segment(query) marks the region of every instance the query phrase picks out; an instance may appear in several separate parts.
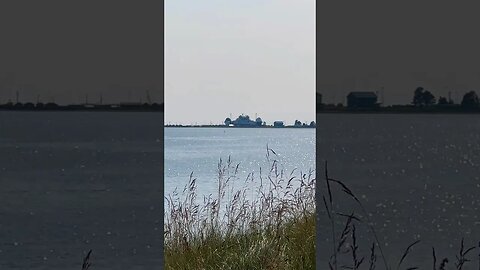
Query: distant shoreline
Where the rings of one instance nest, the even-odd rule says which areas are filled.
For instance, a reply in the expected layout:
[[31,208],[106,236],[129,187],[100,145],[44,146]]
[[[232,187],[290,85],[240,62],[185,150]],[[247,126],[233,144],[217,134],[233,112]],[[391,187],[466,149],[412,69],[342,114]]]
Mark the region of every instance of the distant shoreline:
[[10,106],[0,105],[0,111],[16,111],[39,112],[49,111],[70,112],[77,112],[81,111],[92,112],[164,112],[163,104],[159,104],[157,105],[118,105],[97,105],[92,107],[80,105],[70,105],[66,106],[56,105],[46,105],[41,107],[29,106]]
[[336,105],[332,104],[316,103],[316,113],[336,113],[359,114],[480,114],[480,106],[467,105],[467,106],[459,104],[443,104],[415,106],[416,105],[398,105],[380,106],[379,104],[369,105],[365,105],[360,107],[356,106],[345,106],[341,104]]
[[410,110],[391,110],[387,109],[373,110],[358,110],[346,109],[344,110],[317,110],[316,113],[319,114],[411,114],[468,114],[480,114],[480,110],[437,110],[433,109],[415,110],[414,109]]
[[162,110],[158,110],[138,109],[73,109],[75,110],[69,109],[6,109],[0,108],[0,111],[22,112],[161,112],[165,112]]
[[[406,105],[398,105],[386,107],[362,108],[340,107],[333,105],[317,104],[316,111],[317,114],[480,114],[480,108],[466,108],[459,105],[449,105],[443,106],[439,105],[422,107],[417,107]],[[77,112],[81,111],[88,112],[164,112],[164,103],[159,104],[155,103],[151,104],[122,104],[118,105],[112,104],[98,105],[60,105],[52,103],[43,104],[39,107],[31,103],[23,104],[0,104],[0,111],[21,111],[32,112],[53,111],[66,112],[70,111]],[[187,126],[174,126],[177,127],[226,127],[223,125],[189,125]],[[312,128],[310,127],[303,127],[286,126],[274,128]],[[274,127],[272,126],[260,126],[264,128]],[[259,128],[258,126],[245,128]]]
[[298,127],[292,126],[285,126],[281,127],[269,126],[235,126],[215,125],[166,125],[163,127],[168,128],[225,128],[229,129],[234,128],[238,128],[259,129],[265,128],[280,129],[288,128],[295,129],[313,129],[317,127],[305,126]]

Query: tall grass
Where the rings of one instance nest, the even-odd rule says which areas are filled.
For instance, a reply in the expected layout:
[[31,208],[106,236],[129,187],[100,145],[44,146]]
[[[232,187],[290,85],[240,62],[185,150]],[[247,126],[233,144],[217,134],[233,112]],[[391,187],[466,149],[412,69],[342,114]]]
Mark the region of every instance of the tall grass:
[[267,147],[268,171],[260,169],[259,173],[250,173],[245,179],[241,179],[238,172],[241,164],[234,164],[230,157],[225,161],[220,159],[217,170],[217,189],[215,194],[198,198],[198,183],[192,172],[187,185],[180,193],[176,190],[166,197],[167,209],[164,226],[165,230],[164,241],[165,269],[315,269],[315,178],[314,169],[305,173],[295,170],[287,173],[278,160],[275,151]]
[[89,251],[86,256],[85,256],[83,261],[82,268],[80,269],[85,270],[87,270],[91,268],[89,267],[93,264],[90,262],[90,258],[92,251],[93,250],[89,250]]
[[[327,216],[330,222],[330,230],[332,237],[332,253],[328,261],[328,265],[321,265],[319,269],[328,269],[332,270],[343,269],[365,269],[372,270],[377,269],[377,259],[376,248],[380,251],[381,262],[382,269],[388,270],[395,269],[399,270],[404,269],[408,270],[421,269],[417,266],[403,267],[409,254],[411,254],[413,249],[420,241],[420,239],[410,244],[402,253],[396,267],[392,267],[391,261],[388,261],[383,251],[381,242],[370,218],[371,214],[366,209],[359,198],[355,194],[344,182],[330,177],[328,171],[328,163],[325,161],[325,188],[322,193],[323,202]],[[374,241],[371,245],[369,260],[369,264],[363,263],[366,257],[359,257],[358,251],[359,247],[357,243],[356,228],[355,224],[367,226],[368,231],[372,234]],[[354,201],[360,210],[361,216],[356,216],[353,210],[349,215],[334,211],[335,202],[334,197],[334,192],[339,189],[349,198]],[[459,252],[455,256],[455,260],[451,269],[462,270],[465,265],[472,261],[466,256],[471,252],[480,247],[480,241],[477,246],[467,247],[466,249],[463,237],[459,247]],[[436,270],[446,270],[449,260],[446,256],[438,264],[435,249],[436,248],[432,247],[433,264],[431,269]],[[338,237],[337,233],[337,218],[346,218],[343,229]],[[478,268],[480,270],[480,255],[479,253]]]

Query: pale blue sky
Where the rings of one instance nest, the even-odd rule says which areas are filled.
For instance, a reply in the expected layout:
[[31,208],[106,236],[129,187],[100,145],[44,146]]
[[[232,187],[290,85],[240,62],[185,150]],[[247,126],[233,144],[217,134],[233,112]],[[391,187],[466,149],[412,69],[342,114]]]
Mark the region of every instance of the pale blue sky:
[[234,117],[242,113],[248,114],[254,117],[256,113],[270,124],[275,120],[283,120],[291,123],[296,119],[303,121],[315,120],[315,0],[248,0],[238,1],[216,0],[165,0],[165,122],[186,124],[197,123],[220,123],[232,113]]

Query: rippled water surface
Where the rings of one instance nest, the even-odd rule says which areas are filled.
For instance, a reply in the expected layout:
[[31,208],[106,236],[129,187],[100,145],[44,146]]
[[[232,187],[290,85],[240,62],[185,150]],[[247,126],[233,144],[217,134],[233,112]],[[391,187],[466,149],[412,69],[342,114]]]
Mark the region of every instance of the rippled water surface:
[[163,194],[161,189],[162,148],[161,143],[163,124],[163,113],[85,112],[5,112],[0,113],[0,269],[80,269],[84,253],[92,249],[92,269],[160,269],[161,259]]
[[[422,269],[432,269],[432,246],[435,247],[438,262],[447,256],[453,268],[460,246],[461,237],[465,237],[465,246],[477,246],[480,239],[480,119],[478,115],[387,115],[317,114],[317,153],[319,161],[328,161],[329,176],[341,180],[348,185],[364,205],[376,230],[388,261],[396,267],[403,252],[409,244],[417,240],[421,240],[401,267],[418,266]],[[342,190],[334,185],[334,208],[339,212],[349,214],[353,211],[364,218],[357,225],[357,237],[360,244],[359,253],[368,261],[370,255],[369,251],[373,238],[364,223],[367,219],[360,210]],[[332,253],[331,229],[323,206],[319,211],[321,230],[318,236],[320,242],[319,249],[324,269],[328,269],[326,261]],[[478,255],[480,250],[476,249],[468,255],[473,261],[462,269],[479,269]],[[340,234],[345,218],[337,217],[337,233]],[[323,179],[317,179],[322,194],[326,194]],[[381,258],[377,257],[379,268],[383,269]],[[351,255],[345,255],[345,260],[351,262]]]
[[182,189],[189,179],[189,175],[193,172],[197,180],[200,195],[215,194],[217,187],[217,165],[220,159],[226,160],[230,156],[234,164],[239,163],[239,176],[245,177],[252,172],[259,173],[260,167],[265,170],[269,168],[267,164],[266,153],[267,146],[275,151],[277,158],[287,171],[295,169],[306,172],[311,169],[315,169],[315,129],[304,128],[300,129],[284,128],[277,129],[271,128],[165,128],[165,188],[166,194],[171,193],[175,188]]

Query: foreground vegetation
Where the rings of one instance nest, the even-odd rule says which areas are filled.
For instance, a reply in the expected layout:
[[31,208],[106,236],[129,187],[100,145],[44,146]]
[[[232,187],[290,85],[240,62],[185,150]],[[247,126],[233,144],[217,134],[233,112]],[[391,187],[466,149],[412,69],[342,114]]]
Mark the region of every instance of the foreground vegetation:
[[305,173],[294,170],[287,174],[279,163],[275,152],[267,147],[267,159],[271,166],[267,172],[251,173],[243,180],[238,177],[239,164],[234,165],[230,158],[225,162],[221,160],[218,165],[218,185],[217,194],[202,198],[198,203],[196,180],[191,173],[189,182],[181,193],[176,192],[166,197],[168,210],[165,215],[165,269],[315,269],[315,176],[313,170]]
[[[398,261],[392,262],[387,260],[377,233],[370,216],[360,199],[355,194],[345,183],[339,180],[329,177],[327,163],[325,163],[325,187],[322,191],[322,196],[325,212],[330,223],[330,231],[332,239],[331,247],[332,251],[328,261],[328,265],[322,265],[320,269],[327,269],[334,270],[343,269],[366,270],[383,269],[387,270],[396,269],[409,270],[424,269],[417,265],[407,266],[408,262],[407,260],[409,255],[414,252],[414,248],[422,241],[417,240],[405,248],[402,254],[400,250],[398,256]],[[467,269],[467,265],[476,269],[480,269],[480,255],[478,249],[480,249],[480,242],[475,246],[466,247],[463,237],[459,245],[458,253],[449,258],[447,257],[437,257],[435,247],[431,247],[431,269],[436,270],[456,269],[457,270]],[[341,190],[349,198],[355,202],[358,207],[358,214],[353,210],[349,213],[340,213],[335,211],[335,205],[338,204],[335,200],[337,190]],[[359,252],[359,243],[356,231],[359,226],[366,226],[374,240],[371,245],[362,247],[363,250],[369,250],[369,256],[362,256]],[[476,249],[478,262],[474,264],[471,258]],[[336,225],[338,220],[343,220],[341,228]]]

